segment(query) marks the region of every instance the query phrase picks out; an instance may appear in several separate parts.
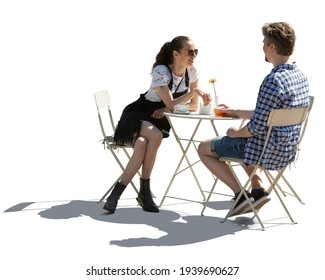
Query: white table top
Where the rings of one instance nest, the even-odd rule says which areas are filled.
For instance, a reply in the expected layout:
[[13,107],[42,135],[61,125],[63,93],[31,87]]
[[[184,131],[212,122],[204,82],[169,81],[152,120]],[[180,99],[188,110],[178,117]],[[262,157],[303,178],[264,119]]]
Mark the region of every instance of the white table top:
[[169,113],[165,112],[164,114],[169,117],[181,118],[188,119],[194,119],[213,120],[235,120],[240,118],[228,117],[215,116],[214,114],[208,114],[210,115],[204,114],[199,114],[198,112],[180,113]]

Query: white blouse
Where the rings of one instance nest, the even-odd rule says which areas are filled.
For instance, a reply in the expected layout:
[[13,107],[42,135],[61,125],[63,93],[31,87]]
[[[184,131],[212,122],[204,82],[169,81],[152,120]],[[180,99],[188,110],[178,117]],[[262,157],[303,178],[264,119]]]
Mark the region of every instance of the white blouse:
[[[163,65],[158,65],[153,69],[152,76],[152,80],[150,88],[146,95],[145,95],[147,100],[155,102],[160,102],[161,100],[157,91],[156,92],[156,88],[160,86],[164,86],[168,85],[171,79],[171,73],[167,66]],[[188,70],[189,84],[190,84],[198,80],[199,76],[199,74],[197,70],[194,66],[192,66],[186,69]],[[174,95],[174,93],[177,87],[182,79],[182,77],[177,76],[173,73],[172,72],[173,78],[173,85],[171,91]],[[187,89],[185,83],[185,76],[180,86],[178,87],[177,92],[182,92],[186,90]]]

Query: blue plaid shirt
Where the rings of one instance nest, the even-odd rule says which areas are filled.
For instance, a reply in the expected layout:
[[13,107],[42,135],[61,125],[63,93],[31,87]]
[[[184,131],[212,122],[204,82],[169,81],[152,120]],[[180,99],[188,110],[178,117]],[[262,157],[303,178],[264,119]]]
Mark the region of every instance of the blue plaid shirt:
[[[252,117],[247,124],[247,128],[253,137],[249,138],[245,148],[244,164],[248,166],[257,162],[262,151],[268,129],[267,124],[268,117],[272,109],[283,109],[299,107],[309,107],[309,87],[306,75],[300,71],[295,64],[284,64],[274,67],[268,76],[266,76],[260,87],[255,109]],[[268,145],[260,164],[265,168],[271,170],[278,170],[288,165],[295,160],[296,154],[295,148],[300,136],[300,125],[281,127],[274,127],[271,133]]]

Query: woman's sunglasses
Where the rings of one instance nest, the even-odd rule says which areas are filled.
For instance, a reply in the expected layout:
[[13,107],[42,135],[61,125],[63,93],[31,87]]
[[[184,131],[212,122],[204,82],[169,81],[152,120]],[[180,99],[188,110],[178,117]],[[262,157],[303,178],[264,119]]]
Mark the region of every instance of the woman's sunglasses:
[[187,53],[187,55],[192,57],[193,56],[195,55],[196,57],[198,54],[198,49],[193,49],[195,50],[191,49],[189,50],[179,51],[177,52],[183,53]]

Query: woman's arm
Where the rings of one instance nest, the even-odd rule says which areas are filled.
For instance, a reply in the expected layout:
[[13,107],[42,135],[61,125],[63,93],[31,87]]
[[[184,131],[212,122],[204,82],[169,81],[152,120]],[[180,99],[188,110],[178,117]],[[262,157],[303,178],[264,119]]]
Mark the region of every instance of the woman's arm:
[[[187,102],[189,106],[189,111],[197,111],[199,108],[199,97],[196,93],[189,101],[190,102]],[[190,91],[195,89],[198,88],[198,80],[190,84]]]
[[191,110],[196,110],[198,109],[199,97],[201,97],[205,105],[211,102],[211,98],[209,94],[204,92],[196,87],[198,84],[198,80],[190,85],[190,91],[187,93],[175,99],[174,99],[172,94],[168,87],[169,86],[162,86],[156,87],[156,91],[157,91],[161,99],[169,110],[173,111],[174,110],[174,106],[181,103],[188,103],[189,101],[190,109]]

